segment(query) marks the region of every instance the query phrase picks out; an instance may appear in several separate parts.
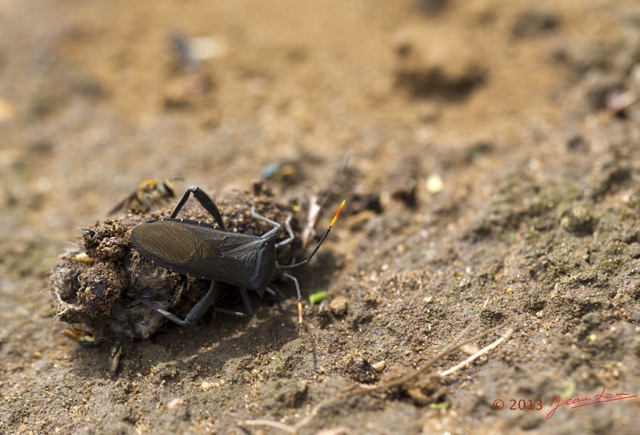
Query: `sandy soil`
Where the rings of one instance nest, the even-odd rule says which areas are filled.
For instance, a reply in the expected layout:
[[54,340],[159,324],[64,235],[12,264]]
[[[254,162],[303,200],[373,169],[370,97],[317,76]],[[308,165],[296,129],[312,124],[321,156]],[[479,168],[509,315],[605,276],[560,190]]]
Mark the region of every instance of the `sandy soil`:
[[[635,0],[500,1],[496,0],[310,1],[174,1],[100,2],[0,0],[0,307],[0,433],[282,433],[274,421],[305,433],[632,433],[640,424],[640,368],[640,102],[640,10]],[[109,377],[108,344],[87,350],[60,334],[68,325],[55,318],[60,308],[52,295],[51,273],[65,251],[81,249],[82,228],[94,227],[145,178],[174,178],[178,197],[190,185],[199,185],[217,199],[235,190],[251,192],[266,165],[292,162],[297,178],[266,181],[281,201],[304,204],[312,194],[330,193],[317,229],[325,227],[343,196],[350,205],[311,265],[297,271],[305,301],[305,324],[298,325],[293,286],[278,282],[289,298],[279,305],[253,297],[254,317],[206,316],[192,327],[158,326],[150,339],[125,341],[119,374]],[[510,331],[508,338],[469,365],[445,376],[440,374]],[[308,295],[328,290],[329,305],[310,305]],[[484,331],[489,333],[444,356],[442,350]],[[599,405],[573,408],[572,399]],[[551,414],[556,398],[566,404]],[[170,211],[176,198],[161,206]]]

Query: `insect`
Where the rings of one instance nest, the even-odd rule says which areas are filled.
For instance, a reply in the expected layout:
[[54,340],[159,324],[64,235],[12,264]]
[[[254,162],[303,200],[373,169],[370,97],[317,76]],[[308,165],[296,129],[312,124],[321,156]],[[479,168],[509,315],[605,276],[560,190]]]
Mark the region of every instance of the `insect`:
[[175,196],[171,180],[167,179],[162,180],[158,179],[148,179],[143,181],[138,185],[137,189],[126,198],[118,203],[109,213],[110,216],[120,211],[131,211],[140,213],[144,213],[149,211],[156,205],[160,203],[164,200]]
[[[90,348],[109,346],[109,370],[112,376],[116,374],[125,343],[150,338],[166,325],[169,320],[140,301],[144,299],[184,319],[211,288],[211,281],[170,273],[139,253],[131,244],[131,231],[150,218],[144,214],[130,214],[125,218],[108,219],[91,227],[83,228],[80,244],[62,254],[51,275],[51,290],[58,312],[56,317],[71,326],[62,333],[83,347]],[[275,251],[281,264],[294,263],[296,254],[304,247],[300,225],[303,214],[299,214],[300,202],[299,198],[277,199],[268,187],[254,185],[252,192],[229,190],[216,199],[216,206],[225,211],[224,225],[214,217],[216,227],[221,233],[226,225],[226,235],[237,236],[264,233],[262,220],[251,219],[247,210],[255,210],[275,221],[283,223],[283,228],[292,227],[296,240]],[[188,200],[179,211],[179,217],[196,221],[206,220],[213,214],[194,201]],[[203,301],[215,311],[246,316],[250,309],[241,312],[219,309],[219,298],[226,290],[222,280],[218,279],[215,284],[214,302]],[[291,236],[281,231],[273,236],[276,243]],[[160,215],[169,216],[175,211],[175,205],[159,212]],[[285,268],[275,267],[274,279],[282,275],[277,272],[290,272]],[[268,288],[278,291],[267,281]],[[203,306],[200,312],[205,313],[207,306]],[[200,224],[203,230],[209,226]]]
[[299,166],[293,162],[286,162],[284,163],[276,163],[268,165],[262,168],[262,178],[266,180],[273,180],[285,183],[286,184],[292,184],[296,181],[302,178],[301,172]]
[[[305,260],[287,265],[277,263],[277,251],[295,240],[288,220],[283,224],[289,237],[283,241],[275,242],[282,225],[252,211],[253,218],[271,225],[271,229],[261,236],[233,233],[226,230],[220,211],[211,198],[199,186],[191,186],[187,190],[169,218],[150,221],[137,225],[131,232],[131,244],[139,253],[157,266],[179,274],[211,281],[208,291],[183,319],[164,309],[153,301],[139,296],[139,301],[159,314],[179,325],[188,325],[199,319],[214,302],[216,282],[227,283],[238,287],[246,312],[237,314],[248,316],[253,312],[247,291],[255,291],[261,298],[267,289],[271,289],[281,300],[285,295],[270,283],[279,277],[286,278],[293,282],[297,292],[299,321],[302,322],[302,301],[300,287],[297,279],[285,271],[307,264],[311,260],[326,238],[342,212],[346,201],[342,202],[326,231],[310,255]],[[220,229],[192,220],[177,219],[178,214],[189,198],[191,194],[214,219]],[[222,311],[214,306],[215,311]]]
[[76,328],[68,328],[63,330],[62,334],[68,338],[78,343],[84,347],[91,347],[96,345],[96,341],[94,336],[89,332],[82,329]]
[[[96,347],[101,344],[91,333],[82,329],[74,328],[67,328],[61,333],[65,336],[76,342],[83,347]],[[116,375],[118,371],[122,354],[122,342],[116,341],[111,346],[109,352],[109,372],[112,377]]]

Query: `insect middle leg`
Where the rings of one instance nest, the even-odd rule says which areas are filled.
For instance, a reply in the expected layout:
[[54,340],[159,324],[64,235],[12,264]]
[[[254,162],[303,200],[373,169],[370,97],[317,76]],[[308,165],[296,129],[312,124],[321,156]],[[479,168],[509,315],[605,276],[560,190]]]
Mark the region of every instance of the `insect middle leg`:
[[[209,289],[205,295],[189,312],[184,319],[182,319],[161,307],[155,302],[143,297],[136,298],[136,299],[146,306],[164,317],[181,326],[186,326],[191,324],[200,319],[213,303],[217,295],[216,281],[212,281]],[[242,316],[246,316],[246,313],[235,312],[214,307],[215,311]]]

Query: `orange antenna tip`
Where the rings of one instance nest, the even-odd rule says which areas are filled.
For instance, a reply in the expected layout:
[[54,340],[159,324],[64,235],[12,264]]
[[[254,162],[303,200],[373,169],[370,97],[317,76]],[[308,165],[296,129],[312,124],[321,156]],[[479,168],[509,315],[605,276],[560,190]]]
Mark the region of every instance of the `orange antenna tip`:
[[343,209],[346,204],[346,200],[343,200],[341,204],[331,222],[329,226],[329,228],[332,228],[334,226],[341,214]]
[[298,302],[298,307],[299,319],[299,323],[302,324],[303,322],[303,309],[302,302]]

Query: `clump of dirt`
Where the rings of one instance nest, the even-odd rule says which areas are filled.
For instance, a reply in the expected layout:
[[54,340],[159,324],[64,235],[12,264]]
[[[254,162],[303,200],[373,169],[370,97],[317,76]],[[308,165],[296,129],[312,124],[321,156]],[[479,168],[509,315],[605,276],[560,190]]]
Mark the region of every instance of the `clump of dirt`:
[[[468,42],[462,35],[454,34],[449,35],[448,45],[444,46],[437,41],[431,41],[423,37],[422,28],[404,29],[400,34],[396,35],[396,45],[395,50],[398,60],[395,81],[397,87],[407,91],[413,98],[424,99],[428,98],[456,100],[464,99],[485,82],[488,71],[484,68],[482,60],[479,54],[470,49]],[[451,50],[456,52],[457,56],[453,58],[449,55]]]
[[[155,213],[130,213],[125,217],[107,220],[93,227],[83,228],[82,251],[71,251],[62,255],[52,274],[52,291],[58,307],[57,318],[92,335],[96,341],[128,341],[149,338],[165,325],[166,319],[139,302],[139,297],[153,301],[161,308],[183,318],[196,303],[202,298],[209,287],[209,281],[180,275],[156,266],[133,249],[130,242],[131,229],[146,221],[170,217],[174,207],[167,207]],[[228,232],[255,235],[265,233],[265,225],[251,217],[251,210],[277,222],[289,221],[295,235],[301,235],[301,200],[276,199],[271,191],[261,184],[257,184],[252,192],[232,192],[221,195],[216,203],[223,213],[223,222]],[[216,222],[193,200],[182,209],[177,218],[198,221],[216,227]],[[278,259],[281,264],[291,263],[301,246],[299,238],[278,252]],[[279,240],[286,238],[287,234],[279,234]]]

